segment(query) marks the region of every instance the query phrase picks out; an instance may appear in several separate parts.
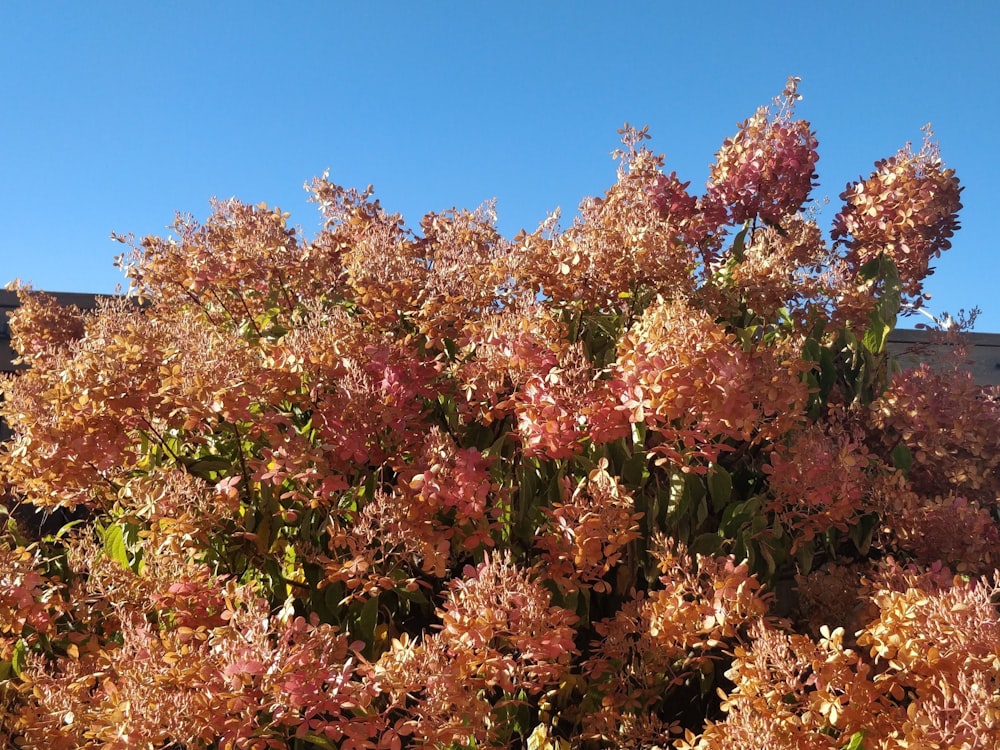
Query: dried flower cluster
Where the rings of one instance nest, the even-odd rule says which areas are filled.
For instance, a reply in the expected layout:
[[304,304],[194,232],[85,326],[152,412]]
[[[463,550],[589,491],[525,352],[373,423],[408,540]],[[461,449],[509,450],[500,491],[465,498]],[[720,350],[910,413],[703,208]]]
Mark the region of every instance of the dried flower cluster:
[[807,121],[794,119],[794,103],[799,98],[796,89],[797,80],[791,79],[780,99],[775,102],[779,109],[775,115],[768,107],[762,107],[750,118],[742,123],[738,133],[725,141],[712,167],[708,198],[710,202],[726,207],[726,212],[736,224],[759,219],[766,223],[780,226],[785,218],[796,214],[807,200],[814,185],[818,143]]
[[[498,234],[493,206],[428,214],[412,228],[365,191],[342,188],[323,176],[309,186],[325,222],[316,237],[303,238],[279,209],[218,201],[205,223],[178,216],[174,239],[128,238],[121,262],[137,299],[106,300],[92,313],[68,308],[24,287],[10,330],[25,369],[2,383],[0,413],[13,434],[0,448],[5,503],[0,534],[0,744],[10,748],[196,750],[470,748],[974,748],[1000,743],[999,578],[1000,413],[996,401],[961,373],[893,372],[884,338],[957,227],[959,186],[931,143],[878,164],[871,178],[848,187],[829,242],[806,207],[816,177],[817,143],[809,123],[796,118],[794,79],[774,107],[761,109],[723,144],[701,195],[645,146],[647,131],[625,126],[616,182],[563,230],[555,216],[510,240]],[[67,512],[76,519],[52,534],[48,527]],[[41,528],[26,509],[54,515]]]
[[929,129],[921,150],[915,154],[909,144],[892,157],[878,162],[875,170],[868,179],[849,185],[841,197],[845,205],[834,221],[833,238],[847,243],[850,250],[849,261],[859,266],[875,259],[883,253],[890,257],[905,280],[904,292],[915,297],[922,293],[922,279],[930,273],[929,263],[950,247],[950,239],[958,228],[957,213],[961,206],[960,199],[961,189],[954,171],[943,167],[938,147],[930,139]]

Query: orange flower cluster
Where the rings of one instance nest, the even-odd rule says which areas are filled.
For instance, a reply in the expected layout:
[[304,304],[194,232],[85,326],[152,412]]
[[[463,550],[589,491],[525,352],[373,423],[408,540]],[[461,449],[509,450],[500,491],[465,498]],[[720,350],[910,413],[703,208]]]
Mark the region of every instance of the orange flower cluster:
[[37,570],[37,550],[30,550],[23,547],[14,548],[0,547],[0,653],[0,659],[10,660],[17,639],[24,634],[45,633],[52,624],[56,602],[47,602],[43,579]]
[[535,233],[518,236],[513,252],[516,262],[513,271],[515,282],[556,302],[581,302],[588,306],[612,310],[621,308],[624,300],[641,289],[648,289],[667,296],[686,295],[694,290],[694,271],[700,251],[685,241],[686,237],[696,236],[704,241],[707,236],[689,202],[673,200],[668,208],[656,193],[663,180],[660,168],[663,159],[635,145],[646,136],[627,127],[624,132],[629,151],[621,155],[624,161],[615,185],[601,199],[593,198],[581,204],[579,220],[562,232],[555,231],[554,220],[543,224]]
[[389,736],[413,737],[419,745],[443,747],[458,743],[506,746],[505,728],[498,720],[505,712],[515,710],[518,704],[559,683],[574,652],[574,614],[551,604],[551,594],[506,557],[493,556],[451,583],[440,610],[441,632],[424,636],[418,644],[405,637],[395,641],[372,668],[375,683],[388,701],[387,714],[395,718]]
[[[65,348],[82,337],[84,333],[83,314],[75,305],[62,306],[50,295],[43,293],[19,294],[20,306],[11,313],[9,323],[12,338],[19,342],[18,353],[23,365],[54,352],[52,351]],[[31,290],[15,282],[7,286],[8,290],[18,292]]]
[[761,622],[768,614],[768,598],[745,564],[736,565],[731,558],[691,558],[683,548],[672,549],[661,539],[656,546],[662,588],[628,600],[615,615],[593,625],[599,639],[594,645],[593,654],[583,663],[583,672],[591,681],[591,695],[584,698],[584,708],[590,707],[586,699],[599,697],[593,711],[579,718],[583,736],[613,742],[618,732],[617,725],[621,716],[657,716],[687,681],[711,678],[723,650],[739,642],[753,624]]
[[894,376],[890,386],[880,401],[873,404],[871,418],[885,448],[891,449],[898,444],[905,446],[913,461],[907,476],[916,490],[925,495],[944,495],[960,492],[970,499],[993,504],[1000,495],[1000,437],[995,428],[1000,412],[1000,404],[978,387],[969,371],[935,372],[925,365]]
[[894,156],[876,163],[874,171],[869,178],[848,185],[841,198],[846,204],[834,219],[833,239],[845,242],[850,251],[849,259],[857,268],[885,253],[895,263],[908,295],[918,298],[922,291],[922,279],[931,273],[930,262],[950,247],[950,238],[959,227],[957,215],[961,207],[960,199],[961,189],[953,170],[943,168],[938,148],[931,142],[929,130],[921,150],[915,154],[908,144]]
[[[529,376],[513,399],[514,411],[525,456],[552,459],[569,458],[582,452],[588,439],[600,442],[619,437],[627,431],[625,420],[615,413],[613,403],[609,404],[606,391],[596,384],[594,368],[582,352],[582,347],[576,346],[565,352],[547,372],[537,372]],[[617,426],[608,425],[609,419],[618,422]]]
[[768,473],[772,500],[768,508],[794,537],[793,551],[801,545],[809,545],[818,536],[834,528],[844,532],[862,516],[871,511],[874,488],[873,476],[878,460],[869,454],[860,431],[853,431],[832,417],[826,425],[815,424],[796,434],[791,444],[773,452],[763,472]]
[[816,307],[824,298],[822,275],[834,259],[823,239],[821,230],[816,223],[800,214],[788,217],[783,222],[781,231],[773,227],[758,228],[750,234],[744,248],[742,260],[737,262],[731,256],[721,276],[723,281],[736,287],[743,302],[748,308],[765,319],[776,319],[784,309],[786,314],[795,316],[805,328]]
[[514,403],[512,398],[533,374],[550,371],[557,365],[561,351],[565,349],[565,327],[541,306],[519,304],[467,324],[456,361],[450,367],[455,376],[458,393],[458,408],[464,421],[480,420],[491,423],[511,413]]
[[120,647],[60,659],[54,666],[33,660],[28,670],[34,698],[22,738],[27,745],[60,748],[101,747],[121,750],[174,743],[189,747],[204,746],[214,739],[223,747],[278,748],[283,744],[273,739],[277,727],[289,727],[302,738],[313,734],[344,747],[365,747],[353,739],[372,735],[371,721],[353,719],[350,710],[371,700],[356,680],[346,638],[326,625],[310,624],[300,617],[283,619],[271,615],[266,602],[238,589],[230,588],[221,626],[181,626],[158,630],[147,622],[139,610],[122,610],[119,625]]
[[868,649],[864,654],[844,647],[844,630],[822,627],[819,640],[762,627],[753,633],[751,648],[739,647],[727,676],[736,684],[722,705],[727,719],[710,723],[699,737],[690,732],[675,746],[685,750],[717,748],[843,748],[856,738],[863,738],[863,747],[878,750],[905,747],[940,749],[962,747],[990,747],[1000,741],[1000,700],[996,689],[998,628],[1000,624],[995,605],[998,580],[965,581],[960,579],[936,592],[916,583],[916,576],[906,575],[903,590],[881,589],[873,597],[878,609],[877,617],[860,631],[857,644]]
[[647,425],[663,439],[651,452],[687,469],[699,468],[691,459],[716,460],[729,446],[728,441],[752,442],[780,436],[794,425],[808,394],[799,377],[799,364],[782,360],[780,351],[754,347],[745,348],[727,328],[713,320],[709,313],[680,302],[668,303],[659,299],[647,308],[638,323],[621,338],[611,387],[631,423]]
[[546,577],[556,583],[565,591],[573,591],[582,586],[590,587],[597,593],[609,592],[612,586],[603,578],[618,565],[629,543],[640,538],[638,522],[643,514],[636,513],[633,498],[607,470],[605,461],[575,488],[565,487],[566,500],[544,510],[549,527],[540,532],[537,544],[543,551],[541,563]]

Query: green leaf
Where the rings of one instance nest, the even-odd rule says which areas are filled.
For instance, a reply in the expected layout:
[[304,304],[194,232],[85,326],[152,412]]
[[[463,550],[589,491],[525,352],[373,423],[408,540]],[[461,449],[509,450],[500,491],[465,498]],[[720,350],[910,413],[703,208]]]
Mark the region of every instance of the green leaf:
[[803,344],[802,349],[802,355],[803,359],[819,362],[820,360],[822,348],[817,340],[812,338],[807,338]]
[[880,274],[880,270],[882,266],[881,260],[881,256],[880,256],[862,265],[858,271],[859,277],[865,280],[873,280]]
[[729,502],[731,497],[733,484],[731,475],[727,470],[717,464],[713,464],[709,469],[708,476],[708,490],[712,503],[712,507],[715,512],[719,512],[723,510]]
[[733,555],[736,560],[745,560],[752,571],[756,571],[756,557],[754,547],[752,544],[752,534],[750,529],[743,529],[736,539],[733,548]]
[[786,307],[781,307],[777,312],[779,319],[779,324],[784,327],[789,328],[793,327],[795,322],[788,308]]
[[899,443],[892,449],[892,458],[894,467],[902,471],[904,475],[908,475],[912,467],[912,455],[908,447],[904,443]]
[[709,513],[707,498],[703,495],[698,501],[696,510],[695,525],[696,528],[700,526],[707,520]]
[[664,530],[668,517],[671,510],[671,502],[669,489],[661,487],[657,484],[656,490],[651,495],[650,506],[649,508],[651,529]]
[[302,736],[306,740],[322,750],[336,750],[336,745],[327,738],[315,733],[309,732]]
[[184,458],[180,459],[184,464],[187,471],[194,476],[198,477],[207,481],[217,479],[219,474],[223,472],[231,471],[232,467],[232,461],[218,456],[208,456],[196,459]]
[[734,503],[727,506],[723,512],[719,527],[720,532],[730,538],[736,538],[740,531],[752,521],[759,507],[759,500],[756,496],[742,503]]
[[340,581],[327,585],[323,590],[323,605],[329,614],[331,619],[340,622],[342,621],[342,603],[344,595],[344,584]]
[[457,412],[457,407],[454,398],[448,395],[440,394],[437,399],[441,414],[449,431],[453,434],[457,433],[460,425],[460,419]]
[[536,467],[525,461],[521,468],[518,490],[519,494],[520,508],[526,508],[533,504],[538,492],[540,476]]
[[891,259],[883,254],[863,268],[868,268],[872,263],[876,264],[872,276],[868,277],[873,279],[877,276],[883,283],[883,289],[871,316],[869,328],[865,333],[863,339],[864,346],[875,355],[883,350],[888,335],[895,327],[901,304],[901,283],[897,268]]
[[877,516],[870,514],[859,519],[858,523],[853,526],[849,529],[848,536],[860,554],[865,555],[868,553],[877,523]]
[[735,237],[733,242],[732,251],[733,258],[738,262],[743,262],[745,255],[745,240],[750,227],[748,222],[739,233]]
[[645,453],[640,452],[628,458],[623,464],[621,471],[621,477],[628,488],[641,488],[648,477],[647,467],[648,463]]
[[669,481],[669,498],[668,514],[672,521],[685,515],[690,507],[691,499],[689,488],[685,480],[684,474],[678,471],[671,473]]
[[819,382],[821,393],[825,399],[828,395],[837,378],[837,370],[833,354],[828,348],[821,348],[819,360],[821,368]]
[[699,554],[707,556],[712,556],[719,552],[723,541],[719,534],[714,532],[709,532],[698,535],[689,546],[689,551],[693,554]]
[[108,558],[117,562],[124,567],[129,567],[129,562],[128,553],[124,538],[124,531],[121,525],[113,524],[104,530],[103,547],[104,551]]
[[799,547],[796,551],[796,556],[799,566],[799,573],[806,575],[811,571],[815,553],[815,549],[811,541]]
[[58,542],[64,538],[75,528],[86,523],[85,519],[76,519],[65,524],[53,535],[46,536],[46,541],[51,541]]
[[19,639],[16,643],[12,651],[12,655],[10,663],[11,669],[16,677],[20,677],[25,666],[26,655],[28,650],[27,642],[23,639]]
[[[610,442],[600,446],[606,453],[611,463],[611,474],[623,472],[625,464],[631,459],[636,457],[631,454],[624,438]],[[640,450],[637,454],[645,459],[645,453]]]
[[396,595],[401,599],[414,603],[420,606],[426,606],[430,604],[430,601],[426,595],[421,589],[417,588],[413,590],[408,590],[403,586],[396,586],[393,590]]
[[[499,437],[494,438],[494,434],[488,429],[482,428],[477,440],[471,442],[476,447],[480,447],[483,456],[490,457],[495,457],[502,456],[504,447],[508,440],[508,433],[505,431],[500,433]],[[482,427],[477,423],[472,423],[474,427]]]
[[374,642],[375,638],[375,632],[378,621],[378,610],[379,600],[378,596],[374,596],[366,601],[356,619],[356,629],[353,635],[371,646]]
[[863,344],[867,350],[874,354],[878,354],[883,350],[886,340],[891,329],[885,323],[877,312],[872,315],[871,323],[863,335]]
[[764,560],[766,564],[766,576],[769,578],[774,575],[777,569],[777,562],[774,555],[775,550],[766,540],[761,540],[757,548],[760,555]]
[[853,734],[847,744],[843,746],[842,750],[863,750],[864,731],[858,731]]
[[[562,501],[562,479],[565,474],[565,467],[560,467],[557,471],[553,472],[548,484],[547,497],[548,502],[551,506]],[[529,528],[529,534],[532,532]]]
[[877,308],[880,320],[891,330],[895,328],[897,318],[901,303],[900,293],[896,288],[885,293]]
[[698,676],[700,693],[703,698],[713,692],[715,682],[716,670],[715,663],[710,660],[705,660],[700,663]]
[[686,490],[693,503],[699,503],[704,500],[707,508],[707,485],[701,474],[699,474],[693,473],[684,474],[686,486]]

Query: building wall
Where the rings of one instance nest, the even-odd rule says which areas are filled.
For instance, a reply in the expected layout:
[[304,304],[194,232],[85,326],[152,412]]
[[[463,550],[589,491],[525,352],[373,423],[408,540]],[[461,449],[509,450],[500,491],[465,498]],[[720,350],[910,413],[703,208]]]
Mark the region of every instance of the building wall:
[[[8,314],[18,307],[18,298],[16,292],[0,289],[0,372],[12,372],[16,369],[12,362],[15,356],[10,344],[10,335]],[[78,293],[46,292],[57,299],[63,305],[74,305],[83,310],[94,309],[101,295]]]
[[11,361],[14,355],[10,345],[10,335],[8,317],[8,313],[12,311],[17,305],[17,300],[14,294],[5,290],[0,290],[0,372],[10,372],[13,368]]
[[[18,307],[18,298],[16,293],[0,289],[0,374],[13,372],[17,369],[13,363],[16,354],[11,348],[9,323],[8,314]],[[62,304],[73,304],[82,309],[93,309],[97,304],[99,296],[91,294],[49,292]],[[9,431],[5,423],[0,419],[0,440],[7,439]],[[0,488],[0,496],[2,496],[2,488]]]
[[[941,343],[931,343],[935,338],[933,334],[922,330],[896,330],[890,336],[887,347],[897,357],[904,368],[914,367],[922,363],[926,363],[933,367],[950,367],[952,359],[955,355],[954,346]],[[966,354],[966,364],[979,384],[986,386],[1000,386],[1000,334],[984,333],[967,334],[967,342],[971,345]]]

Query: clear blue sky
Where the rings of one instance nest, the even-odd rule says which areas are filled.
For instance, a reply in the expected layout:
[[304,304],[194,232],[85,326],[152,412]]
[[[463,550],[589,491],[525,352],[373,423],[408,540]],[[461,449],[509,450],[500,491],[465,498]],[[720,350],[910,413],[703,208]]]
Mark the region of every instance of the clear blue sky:
[[820,190],[836,204],[846,182],[868,174],[874,161],[921,137],[921,125],[932,122],[946,160],[965,184],[962,230],[927,286],[934,313],[978,305],[984,311],[976,330],[1000,332],[996,222],[1000,201],[1000,161],[996,137],[1000,116],[1000,4],[985,0],[961,2],[640,2],[332,2],[48,2],[0,0],[0,208],[0,285],[16,277],[45,290],[111,292],[122,279],[112,261],[122,247],[109,240],[110,231],[164,234],[176,210],[204,218],[212,195],[280,205],[310,234],[319,223],[301,184],[330,167],[332,180],[359,188],[371,183],[388,209],[401,211],[413,227],[424,212],[497,199],[501,230],[510,235],[537,225],[557,205],[568,219],[584,196],[601,194],[615,178],[610,155],[623,122],[650,126],[653,146],[692,187],[704,185],[714,153],[739,122],[780,92],[788,75],[802,76],[800,114],[811,121],[820,141]]

